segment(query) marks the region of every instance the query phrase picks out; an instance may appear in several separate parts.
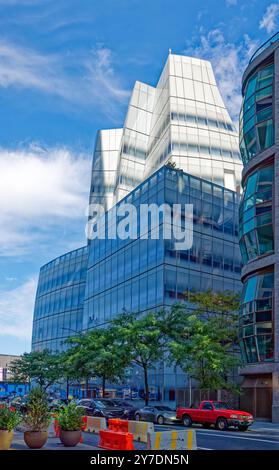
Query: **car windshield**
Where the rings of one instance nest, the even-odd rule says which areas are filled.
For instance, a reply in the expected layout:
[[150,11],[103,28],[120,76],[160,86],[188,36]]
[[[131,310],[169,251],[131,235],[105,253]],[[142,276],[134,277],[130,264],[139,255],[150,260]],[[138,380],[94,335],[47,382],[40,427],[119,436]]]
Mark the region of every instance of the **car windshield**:
[[108,407],[112,407],[116,405],[111,401],[107,401],[97,400],[94,403],[99,407],[104,408]]
[[229,405],[227,403],[223,402],[214,402],[213,404],[215,409],[219,410],[223,409],[227,410],[225,409],[230,409]]
[[160,411],[173,411],[170,407],[166,406],[156,406],[155,408]]

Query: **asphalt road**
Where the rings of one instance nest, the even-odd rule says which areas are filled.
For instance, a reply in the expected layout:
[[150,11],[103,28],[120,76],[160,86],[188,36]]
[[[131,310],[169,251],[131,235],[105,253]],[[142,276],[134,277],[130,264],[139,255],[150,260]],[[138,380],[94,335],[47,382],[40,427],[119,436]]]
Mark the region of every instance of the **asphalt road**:
[[[191,428],[196,430],[197,444],[199,450],[279,450],[279,436],[277,437],[272,436],[258,432],[252,431],[241,432],[237,430],[232,429],[225,431],[216,431],[214,428],[205,430],[197,426]],[[84,439],[84,444],[87,444],[97,446],[99,438],[95,435],[87,433],[83,433]],[[184,427],[177,425],[155,425],[155,431],[172,430],[176,429],[180,431]],[[135,443],[135,449],[146,449],[146,445],[141,443]]]

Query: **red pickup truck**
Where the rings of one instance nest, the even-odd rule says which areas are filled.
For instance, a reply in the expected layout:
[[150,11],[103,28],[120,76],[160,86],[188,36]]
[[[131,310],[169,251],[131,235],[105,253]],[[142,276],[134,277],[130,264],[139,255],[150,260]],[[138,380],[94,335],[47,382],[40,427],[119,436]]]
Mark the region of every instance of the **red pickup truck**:
[[199,409],[194,408],[178,407],[176,414],[177,419],[182,422],[184,426],[190,426],[194,423],[202,424],[205,428],[209,428],[211,424],[215,426],[218,430],[225,430],[230,426],[235,426],[241,431],[246,431],[253,422],[254,420],[251,414],[243,411],[231,409],[226,402],[205,400],[201,402]]

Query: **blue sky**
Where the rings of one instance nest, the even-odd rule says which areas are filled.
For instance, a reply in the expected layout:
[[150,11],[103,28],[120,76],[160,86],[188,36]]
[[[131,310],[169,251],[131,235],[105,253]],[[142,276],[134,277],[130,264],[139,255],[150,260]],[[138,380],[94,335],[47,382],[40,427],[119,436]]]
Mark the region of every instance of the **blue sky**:
[[152,84],[156,83],[170,47],[176,53],[192,55],[211,60],[222,93],[233,119],[237,120],[240,102],[240,76],[253,50],[279,29],[279,2],[260,0],[101,0],[0,0],[1,29],[0,34],[0,353],[19,353],[30,350],[31,326],[36,284],[39,267],[50,259],[84,244],[85,207],[88,195],[91,159],[96,130],[100,128],[121,127],[132,87],[136,79]]

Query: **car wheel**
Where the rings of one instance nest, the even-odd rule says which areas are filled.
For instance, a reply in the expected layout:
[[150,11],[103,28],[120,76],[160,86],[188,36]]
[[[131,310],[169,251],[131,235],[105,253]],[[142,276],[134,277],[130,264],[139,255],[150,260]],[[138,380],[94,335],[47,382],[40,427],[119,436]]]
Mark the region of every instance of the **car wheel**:
[[162,425],[164,424],[164,417],[162,416],[158,416],[157,420],[157,424]]
[[185,427],[190,427],[192,424],[192,420],[190,416],[188,415],[184,415],[182,419],[182,422]]
[[221,417],[221,418],[218,419],[216,423],[216,428],[221,431],[223,431],[227,430],[228,426],[227,420],[226,419]]
[[247,425],[239,425],[238,427],[239,431],[242,431],[243,432],[247,431],[248,427]]
[[140,421],[140,415],[138,414],[135,415],[135,420],[138,421]]

